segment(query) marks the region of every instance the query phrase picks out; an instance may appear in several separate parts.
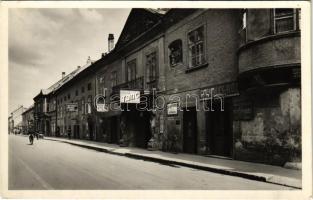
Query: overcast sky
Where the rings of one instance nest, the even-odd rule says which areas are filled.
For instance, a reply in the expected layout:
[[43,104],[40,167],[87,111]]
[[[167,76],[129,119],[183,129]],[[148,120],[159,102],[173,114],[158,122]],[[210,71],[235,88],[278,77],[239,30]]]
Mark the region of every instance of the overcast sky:
[[131,9],[55,9],[42,8],[38,9],[11,9],[9,12],[9,113],[21,105],[28,107],[33,103],[33,97],[37,95],[43,87],[44,90],[61,78],[61,72],[65,71],[67,75],[79,65],[83,67],[89,55],[93,61],[99,59],[102,53],[107,51],[107,38],[109,33],[114,33],[116,43]]

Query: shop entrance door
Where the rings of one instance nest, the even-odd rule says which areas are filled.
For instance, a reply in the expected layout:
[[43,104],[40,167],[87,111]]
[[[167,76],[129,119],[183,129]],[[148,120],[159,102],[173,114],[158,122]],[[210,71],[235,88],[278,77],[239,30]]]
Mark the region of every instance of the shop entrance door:
[[118,129],[117,124],[117,117],[115,116],[113,117],[111,117],[110,120],[111,135],[110,140],[111,143],[118,144],[118,136],[117,127]]
[[184,110],[183,115],[183,150],[185,153],[189,153],[193,154],[197,153],[197,116],[196,109],[195,107],[191,107],[186,110]]
[[232,142],[232,123],[231,114],[232,110],[231,109],[230,104],[228,101],[224,101],[224,108],[222,111],[220,104],[220,102],[214,102],[213,105],[213,110],[207,112],[206,122],[207,126],[207,145],[209,146],[211,154],[216,155],[222,156],[229,157],[231,156]]
[[80,138],[79,133],[79,125],[75,124],[77,125],[74,125],[74,137],[75,139],[79,139]]

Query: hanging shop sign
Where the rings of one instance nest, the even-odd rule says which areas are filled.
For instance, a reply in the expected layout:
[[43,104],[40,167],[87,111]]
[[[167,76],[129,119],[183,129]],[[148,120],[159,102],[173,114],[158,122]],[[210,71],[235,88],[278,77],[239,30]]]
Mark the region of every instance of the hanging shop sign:
[[204,101],[205,100],[213,99],[219,97],[229,97],[239,95],[237,82],[228,82],[230,83],[220,84],[222,85],[217,85],[200,90],[200,100]]
[[140,91],[124,90],[120,90],[120,103],[132,103],[136,104],[140,103]]
[[178,103],[171,103],[167,104],[167,115],[177,115],[178,113]]
[[78,110],[78,104],[76,103],[68,103],[66,106],[68,112],[77,112]]

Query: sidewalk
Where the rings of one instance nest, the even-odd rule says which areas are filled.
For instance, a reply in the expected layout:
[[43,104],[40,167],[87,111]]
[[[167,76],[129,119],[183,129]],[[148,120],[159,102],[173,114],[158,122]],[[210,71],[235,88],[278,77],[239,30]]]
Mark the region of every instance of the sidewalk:
[[283,168],[283,167],[254,163],[232,160],[194,155],[181,153],[177,154],[159,151],[150,151],[143,149],[132,147],[121,147],[117,145],[91,141],[71,139],[70,140],[63,138],[45,137],[46,140],[58,141],[86,148],[117,155],[124,156],[151,161],[162,163],[189,167],[223,174],[237,176],[244,178],[267,182],[277,184],[298,188],[302,188],[301,170],[296,170]]

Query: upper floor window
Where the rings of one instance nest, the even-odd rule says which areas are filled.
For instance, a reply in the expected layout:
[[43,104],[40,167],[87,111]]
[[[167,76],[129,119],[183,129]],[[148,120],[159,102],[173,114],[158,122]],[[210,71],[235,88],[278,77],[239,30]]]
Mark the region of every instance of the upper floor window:
[[105,84],[104,79],[105,75],[106,74],[102,73],[98,75],[97,78],[97,90],[98,94],[106,95],[105,94],[105,90],[104,85],[105,87],[104,82]]
[[204,64],[205,60],[204,57],[204,27],[202,26],[188,33],[188,37],[189,53],[189,66],[190,68],[198,66]]
[[154,53],[151,53],[147,55],[146,56],[146,65],[147,75],[148,77],[147,76],[148,82],[150,82],[156,80],[157,76],[157,65],[156,56],[156,52],[152,52]]
[[75,93],[76,96],[78,96],[78,90],[76,90]]
[[274,9],[274,29],[275,33],[279,33],[288,31],[292,31],[297,29],[297,18],[296,9]]
[[81,88],[81,92],[84,93],[85,91],[85,89],[83,85]]
[[169,56],[170,66],[174,66],[178,63],[182,62],[182,40],[179,39],[174,41],[169,45],[169,52],[170,50]]
[[81,103],[81,111],[83,115],[85,112],[85,102],[84,98],[82,98]]
[[245,29],[247,25],[247,11],[246,8],[243,12],[242,17],[242,29]]
[[132,60],[128,62],[127,61],[126,70],[126,82],[128,82],[136,79],[136,59],[134,59]]
[[301,29],[301,9],[297,9],[297,15],[298,27],[297,27],[300,31]]
[[71,96],[69,92],[68,96],[68,100],[69,100]]
[[90,90],[91,90],[91,86],[92,87],[90,82],[89,84],[88,82],[87,89]]
[[110,76],[111,80],[111,86],[113,87],[117,85],[117,72],[115,71],[114,70],[111,74],[111,78]]

